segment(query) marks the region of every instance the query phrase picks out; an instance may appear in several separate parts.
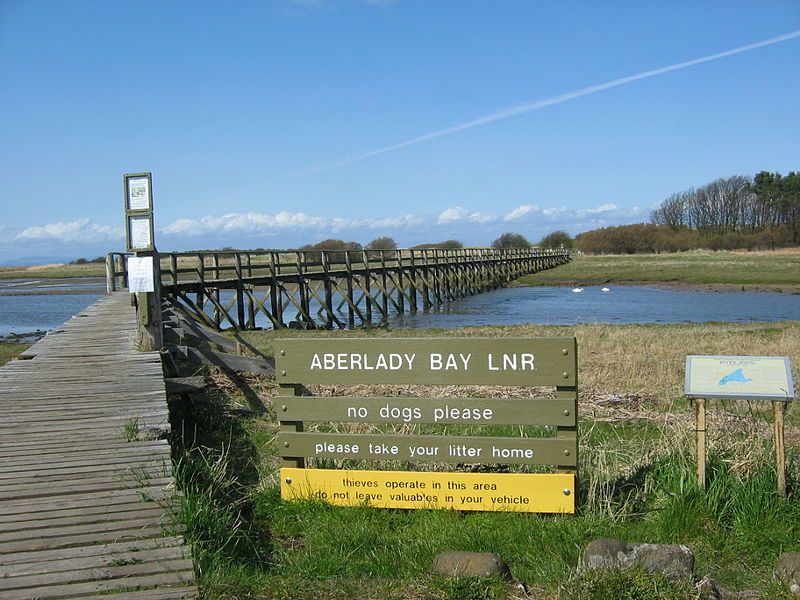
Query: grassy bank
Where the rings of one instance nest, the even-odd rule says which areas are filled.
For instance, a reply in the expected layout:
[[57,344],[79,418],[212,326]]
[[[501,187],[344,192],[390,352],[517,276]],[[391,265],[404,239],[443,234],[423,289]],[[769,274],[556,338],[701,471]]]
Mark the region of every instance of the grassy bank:
[[[564,285],[612,283],[670,283],[674,284],[739,286],[800,291],[800,249],[790,249],[767,252],[697,251],[670,254],[594,256],[576,255],[570,264],[522,278],[521,283],[533,285]],[[101,264],[51,265],[18,268],[0,267],[0,279],[23,278],[105,277],[105,267]]]
[[0,342],[0,366],[13,359],[29,347],[31,344],[24,344],[9,342]]
[[[594,576],[575,574],[581,550],[590,540],[609,535],[630,541],[690,544],[697,556],[697,575],[709,574],[731,589],[757,589],[766,598],[783,598],[786,591],[771,582],[771,570],[780,551],[800,550],[800,460],[797,409],[787,412],[791,497],[785,500],[776,497],[768,405],[761,403],[714,402],[709,410],[710,487],[704,493],[694,484],[693,421],[690,407],[682,397],[683,360],[688,353],[787,354],[800,366],[800,323],[738,325],[489,327],[457,331],[391,332],[379,329],[344,333],[319,332],[287,333],[308,336],[393,336],[462,335],[491,336],[576,335],[579,346],[581,442],[579,515],[567,517],[521,514],[333,508],[320,503],[281,503],[277,486],[278,451],[273,440],[277,429],[273,400],[277,389],[272,378],[231,378],[213,370],[205,373],[209,390],[190,404],[174,403],[178,471],[184,493],[183,514],[207,598],[355,598],[468,599],[528,597],[513,585],[495,580],[443,580],[428,573],[434,556],[443,549],[499,552],[517,577],[527,583],[533,598],[613,598],[623,589],[629,598],[699,598],[691,586],[674,585],[635,573]],[[364,386],[357,393],[423,395],[426,389]],[[270,356],[274,333],[247,333],[245,341]],[[482,387],[469,392],[485,396],[505,395],[508,390]],[[316,391],[344,396],[354,391],[338,385]]]
[[51,279],[84,277],[100,277],[105,278],[105,264],[90,263],[88,264],[59,264],[24,267],[0,267],[0,279]]
[[800,251],[795,249],[765,252],[696,251],[672,254],[596,256],[576,255],[570,264],[521,278],[520,283],[532,285],[581,285],[641,283],[666,283],[684,285],[715,286],[731,286],[772,290],[800,291]]

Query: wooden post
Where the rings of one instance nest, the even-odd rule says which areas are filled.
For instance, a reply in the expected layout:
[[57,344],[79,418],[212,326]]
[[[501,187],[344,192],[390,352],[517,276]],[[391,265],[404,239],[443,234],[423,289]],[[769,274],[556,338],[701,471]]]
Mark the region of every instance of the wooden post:
[[326,313],[326,322],[325,327],[332,330],[334,323],[333,288],[331,281],[329,259],[328,252],[323,250],[321,253],[321,260],[323,272],[324,304],[324,309]]
[[153,270],[154,292],[140,292],[135,294],[136,298],[138,323],[138,333],[140,350],[147,352],[161,350],[163,346],[163,337],[161,307],[161,286],[159,256],[158,251],[152,252],[139,252],[136,256],[153,256]]
[[173,287],[173,296],[177,297],[178,293],[177,291],[178,279],[178,256],[174,253],[170,253],[170,268],[171,276]]
[[116,291],[116,281],[114,265],[114,257],[113,253],[108,253],[106,257],[106,267],[107,293],[111,293]]
[[305,253],[296,252],[297,283],[298,285],[299,301],[301,310],[297,317],[298,324],[303,324],[304,328],[311,328],[310,305],[310,294],[309,287],[304,277],[304,269],[307,258]]
[[777,488],[778,494],[782,497],[786,497],[786,466],[784,436],[784,414],[786,403],[782,401],[773,401],[774,436],[777,482]]
[[[221,330],[222,318],[228,314],[223,315],[223,313],[220,309],[220,289],[219,284],[215,284],[212,293],[214,299],[213,308],[214,318],[217,328]],[[213,275],[212,276],[217,282],[220,278],[220,265],[219,254],[215,253],[212,256]],[[233,319],[228,318],[229,322],[234,326]]]
[[699,487],[705,490],[706,484],[706,420],[705,399],[695,398],[696,440],[697,474]]
[[398,312],[402,315],[405,311],[405,289],[401,250],[395,250],[397,265],[397,284],[396,286],[398,298]]
[[369,257],[366,251],[362,251],[362,259],[364,266],[364,283],[363,288],[365,295],[365,305],[367,325],[372,325],[372,310],[374,299],[371,293],[371,278],[369,262]]
[[388,296],[389,292],[387,284],[387,278],[385,256],[386,250],[377,250],[380,254],[381,272],[382,294],[382,303],[384,319],[388,319],[388,304],[389,300]]
[[354,300],[353,285],[354,277],[351,260],[351,251],[345,250],[344,255],[345,259],[346,277],[346,293],[348,301],[347,305],[348,309],[348,328],[352,330],[355,326]]
[[276,264],[279,262],[280,258],[278,255],[276,260],[276,252],[270,252],[269,256],[270,282],[270,303],[273,319],[273,328],[278,328],[275,324],[279,322],[281,327],[285,326],[285,322],[283,318],[283,311],[279,296],[281,293],[278,283]]
[[418,277],[416,267],[415,254],[415,250],[410,250],[410,258],[408,279],[410,299],[410,309],[412,313],[416,313],[418,309]]
[[[286,407],[280,404],[280,397],[302,396],[302,385],[289,385],[279,384],[278,397],[276,401],[278,408],[279,430],[282,432],[290,432],[292,433],[304,431],[304,422],[300,421],[286,421],[280,420],[282,412]],[[305,468],[305,459],[302,457],[292,457],[290,458],[282,458],[281,467]],[[285,456],[285,448],[280,448],[281,455]]]
[[[234,263],[236,280],[236,294],[237,320],[236,327],[238,330],[242,330],[246,329],[245,316],[245,310],[244,287],[242,267],[241,255],[238,251],[234,256]],[[219,274],[217,274],[217,278],[219,279]]]
[[[205,274],[204,255],[200,253],[196,253],[198,279],[199,285],[196,291],[196,303],[200,311],[204,313],[205,295],[204,296],[205,289]],[[218,328],[218,323],[215,322]]]

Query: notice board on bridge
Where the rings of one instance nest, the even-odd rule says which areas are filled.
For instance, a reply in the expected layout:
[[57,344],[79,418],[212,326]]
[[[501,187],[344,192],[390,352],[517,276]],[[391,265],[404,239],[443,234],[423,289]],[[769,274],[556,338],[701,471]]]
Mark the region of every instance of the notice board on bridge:
[[[340,506],[368,505],[379,508],[401,508],[574,513],[578,454],[577,431],[577,346],[575,338],[411,338],[403,339],[280,339],[275,341],[276,375],[281,395],[275,402],[281,429],[277,439],[285,466],[281,470],[281,494],[284,499],[316,498]],[[389,396],[302,396],[306,384],[358,385],[515,386],[551,388],[538,397],[475,398],[458,395],[443,386],[429,397]],[[511,468],[506,465],[550,466],[550,472],[501,472]],[[306,468],[306,457],[326,466],[334,462],[344,468]],[[375,462],[388,467],[377,470],[361,468]],[[346,433],[336,424],[350,424]]]

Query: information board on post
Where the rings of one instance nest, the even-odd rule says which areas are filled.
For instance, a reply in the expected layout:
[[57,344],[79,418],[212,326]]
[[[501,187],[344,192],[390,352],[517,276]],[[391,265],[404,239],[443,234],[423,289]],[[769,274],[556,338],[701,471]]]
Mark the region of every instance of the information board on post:
[[133,173],[123,175],[124,200],[126,239],[126,251],[131,252],[146,252],[155,250],[154,241],[153,210],[152,179],[151,173]]
[[[574,338],[408,338],[404,339],[280,339],[275,341],[276,375],[283,394],[276,400],[281,429],[276,439],[285,463],[281,473],[281,492],[284,499],[314,498],[339,505],[367,504],[379,508],[431,508],[486,511],[505,510],[550,513],[574,513],[577,460],[577,346]],[[540,386],[556,388],[548,397],[520,398],[301,396],[296,386],[308,384],[394,384]],[[488,426],[505,425],[542,425],[551,427],[555,436],[542,433],[509,437],[494,435],[449,435],[444,431],[432,434],[353,433],[305,431],[307,422],[456,425]],[[545,465],[557,468],[557,473],[442,472],[439,467],[432,471],[303,469],[305,458],[365,461],[396,461],[419,464],[500,465]]]
[[695,410],[696,451],[698,484],[704,489],[706,482],[706,399],[768,400],[772,403],[777,484],[777,490],[780,496],[786,496],[786,463],[784,433],[784,414],[787,403],[796,397],[790,358],[785,356],[720,356],[690,355],[686,357],[684,394],[694,400]]

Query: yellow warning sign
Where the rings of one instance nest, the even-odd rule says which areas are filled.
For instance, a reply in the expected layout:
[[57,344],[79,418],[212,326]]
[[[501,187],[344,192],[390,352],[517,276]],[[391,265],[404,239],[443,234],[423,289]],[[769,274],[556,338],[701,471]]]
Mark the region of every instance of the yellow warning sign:
[[377,508],[426,509],[452,509],[466,511],[506,511],[574,514],[575,510],[575,474],[477,473],[342,470],[282,468],[281,471],[281,497],[286,500],[317,499],[334,505],[345,506],[365,505]]

